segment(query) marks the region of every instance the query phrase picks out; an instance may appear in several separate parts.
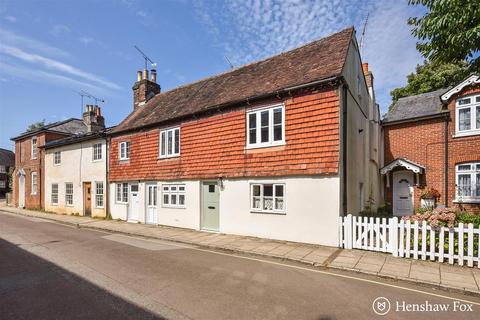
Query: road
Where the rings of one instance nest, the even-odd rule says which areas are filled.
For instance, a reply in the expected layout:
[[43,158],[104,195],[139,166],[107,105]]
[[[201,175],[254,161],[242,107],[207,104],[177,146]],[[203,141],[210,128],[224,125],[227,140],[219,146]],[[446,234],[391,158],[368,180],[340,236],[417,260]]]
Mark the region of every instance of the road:
[[[173,243],[81,229],[33,218],[21,217],[0,211],[0,319],[258,319],[453,319],[477,319],[480,308],[480,298],[394,281],[350,273],[309,268],[305,266],[205,250]],[[377,297],[386,297],[392,307],[386,316],[378,316],[371,307]],[[410,303],[432,310],[441,305],[448,307],[448,311],[435,312],[407,311]],[[376,312],[381,312],[384,305],[379,304]]]

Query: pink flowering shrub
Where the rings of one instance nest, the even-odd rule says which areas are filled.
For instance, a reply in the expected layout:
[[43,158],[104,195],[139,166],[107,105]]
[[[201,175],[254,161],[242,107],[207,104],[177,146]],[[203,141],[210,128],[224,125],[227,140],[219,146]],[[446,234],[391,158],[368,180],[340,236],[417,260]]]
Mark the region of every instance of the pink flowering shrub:
[[402,217],[402,220],[407,221],[412,221],[410,222],[418,221],[420,225],[425,221],[432,227],[437,227],[446,226],[450,228],[454,228],[457,215],[457,210],[452,208],[447,208],[441,209],[437,208],[430,211],[426,211],[410,216],[406,216]]

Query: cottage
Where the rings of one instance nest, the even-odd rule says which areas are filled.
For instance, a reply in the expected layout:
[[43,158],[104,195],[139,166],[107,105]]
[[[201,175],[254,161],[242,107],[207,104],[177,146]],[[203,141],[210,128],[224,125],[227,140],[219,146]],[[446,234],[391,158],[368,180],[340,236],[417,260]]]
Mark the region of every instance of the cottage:
[[378,105],[374,101],[373,76],[365,63],[363,70],[353,27],[294,50],[162,93],[154,70],[139,72],[133,88],[133,111],[109,133],[111,141],[109,155],[110,211],[113,218],[137,222],[336,246],[338,242],[338,217],[346,213],[358,213],[368,207],[375,207],[380,201],[379,171],[381,154]]
[[45,162],[45,191],[44,196],[45,210],[58,213],[76,214],[85,216],[102,217],[106,216],[108,190],[107,189],[107,144],[104,121],[100,107],[93,105],[87,105],[83,114],[83,122],[86,127],[86,133],[48,142],[43,146]]
[[21,208],[38,209],[44,209],[44,155],[41,148],[47,142],[64,138],[77,134],[85,133],[87,129],[82,120],[72,118],[67,120],[53,123],[25,132],[18,136],[11,139],[15,142],[15,167],[13,183],[14,199],[14,205]]
[[15,155],[12,151],[0,148],[0,199],[4,199],[6,195],[10,188],[9,172],[14,170],[15,160]]
[[410,97],[401,98],[386,115],[383,122],[385,145],[385,167],[380,170],[385,179],[385,198],[395,215],[408,215],[413,213],[415,209],[427,204],[424,198],[429,198],[432,188],[440,193],[435,205],[449,207],[458,205],[470,211],[480,213],[480,76],[472,75],[456,86]]

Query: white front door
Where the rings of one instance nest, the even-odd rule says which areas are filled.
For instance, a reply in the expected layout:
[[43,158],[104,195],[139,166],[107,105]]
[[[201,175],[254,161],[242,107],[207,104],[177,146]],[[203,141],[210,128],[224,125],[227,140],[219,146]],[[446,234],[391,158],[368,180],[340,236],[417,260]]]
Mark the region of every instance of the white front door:
[[148,184],[146,188],[146,223],[149,224],[158,224],[157,209],[157,192],[158,188],[156,184]]
[[412,215],[414,207],[413,204],[414,195],[413,180],[413,173],[410,171],[399,171],[393,173],[393,214],[397,216]]
[[18,205],[20,208],[24,208],[25,206],[25,175],[21,174],[19,176],[19,201]]
[[139,201],[139,185],[137,184],[132,184],[129,186],[130,190],[129,200],[128,207],[128,221],[138,221],[138,217],[139,215],[138,213],[140,208]]

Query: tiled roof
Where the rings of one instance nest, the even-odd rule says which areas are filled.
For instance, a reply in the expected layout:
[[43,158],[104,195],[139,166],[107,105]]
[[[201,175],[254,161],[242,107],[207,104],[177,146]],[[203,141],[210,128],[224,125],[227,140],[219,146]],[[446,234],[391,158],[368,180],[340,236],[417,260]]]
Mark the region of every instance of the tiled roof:
[[103,130],[99,131],[83,133],[84,134],[79,134],[67,137],[62,139],[50,141],[46,143],[43,147],[46,149],[49,149],[54,148],[59,146],[68,145],[80,142],[85,141],[96,139],[102,137],[103,137],[115,127],[110,127]]
[[25,137],[34,135],[43,131],[50,131],[59,132],[71,135],[82,134],[87,132],[87,128],[83,121],[75,118],[71,118],[66,120],[52,123],[36,129],[30,131],[26,131],[16,137],[11,138],[11,140],[17,140]]
[[11,151],[6,149],[0,148],[0,165],[5,166],[11,167],[15,165],[15,156],[14,152]]
[[199,113],[206,110],[240,102],[247,99],[273,93],[288,88],[334,77],[341,75],[346,58],[349,45],[354,32],[354,28],[349,28],[301,47],[224,73],[158,94],[141,107],[134,111],[114,129],[113,133],[124,131],[155,124],[185,116]]
[[444,112],[440,96],[448,90],[448,88],[444,89],[441,89],[434,91],[413,96],[401,98],[397,101],[389,112],[384,116],[383,122],[386,123],[411,119],[421,117],[439,114]]

